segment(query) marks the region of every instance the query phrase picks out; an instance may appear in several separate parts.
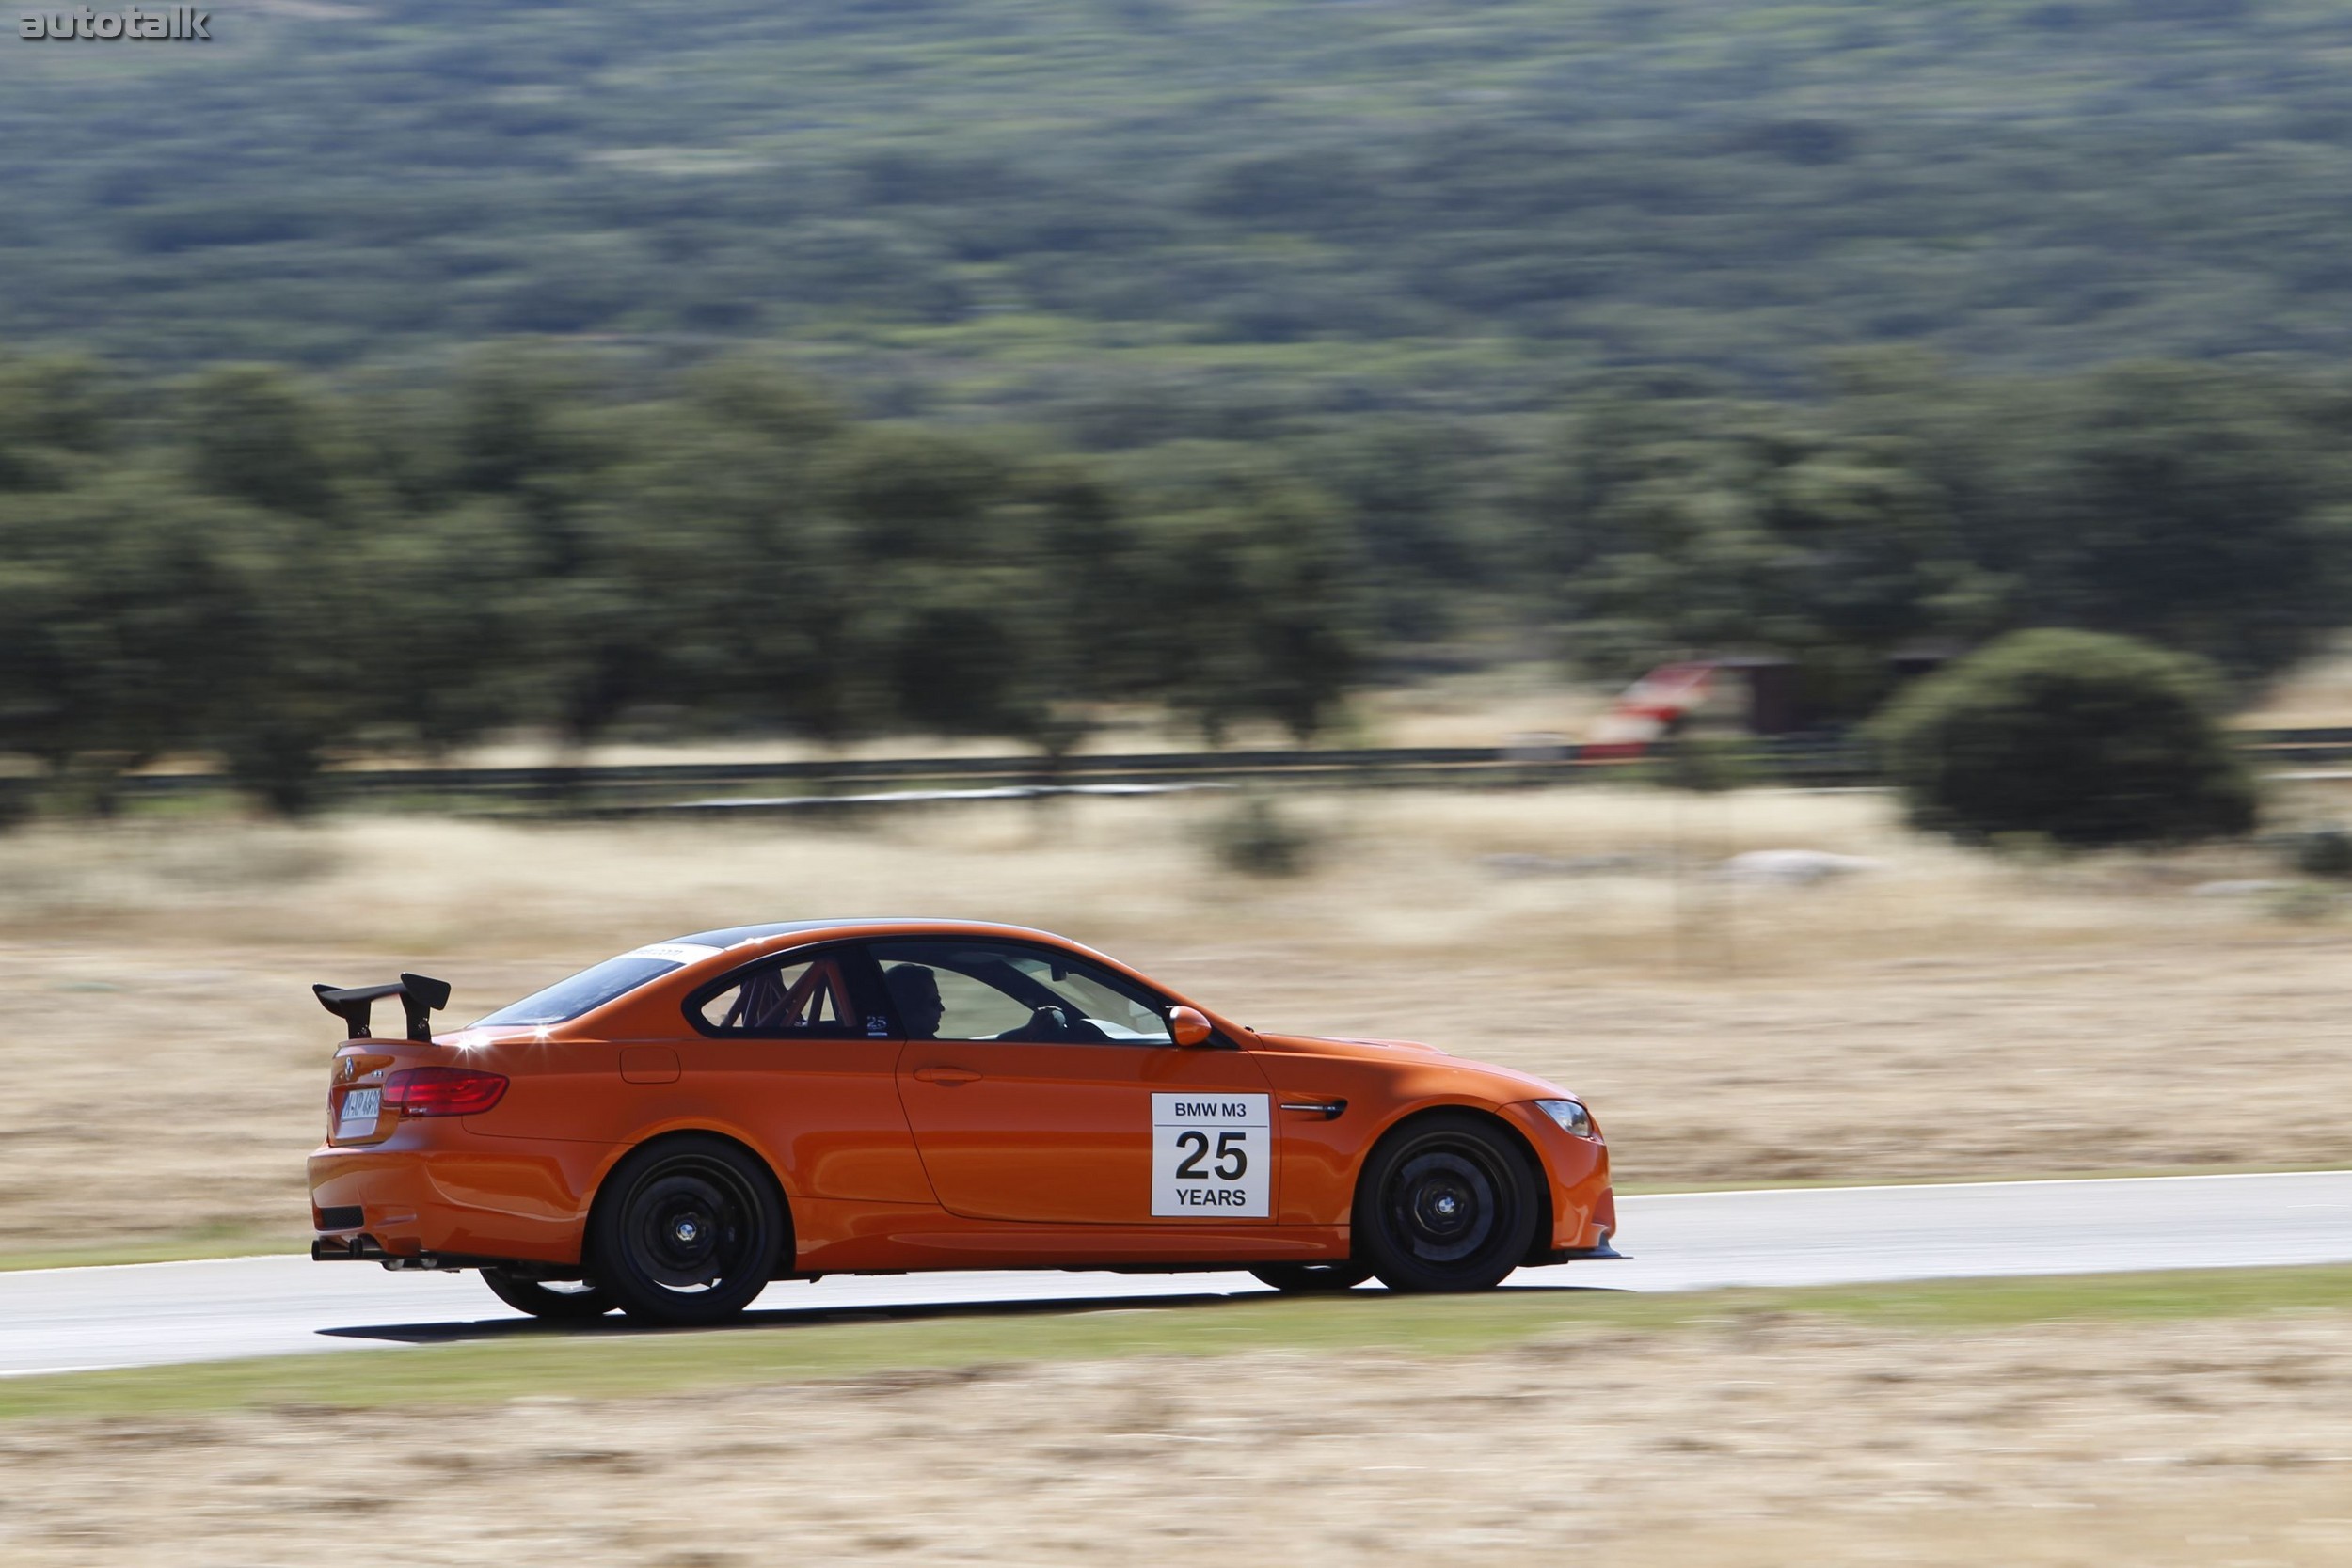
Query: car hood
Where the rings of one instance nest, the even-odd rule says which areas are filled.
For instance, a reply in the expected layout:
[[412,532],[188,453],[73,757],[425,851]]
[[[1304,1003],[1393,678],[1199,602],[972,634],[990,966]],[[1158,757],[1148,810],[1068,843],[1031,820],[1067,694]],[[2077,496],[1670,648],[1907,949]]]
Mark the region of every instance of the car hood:
[[1328,1056],[1359,1061],[1402,1064],[1415,1060],[1445,1059],[1463,1071],[1477,1075],[1499,1101],[1552,1098],[1582,1098],[1552,1083],[1531,1074],[1487,1063],[1455,1057],[1441,1049],[1416,1041],[1279,1034],[1258,1031],[1258,1037],[1273,1050],[1296,1054]]
[[1277,1048],[1300,1053],[1327,1055],[1371,1060],[1388,1059],[1398,1053],[1443,1056],[1450,1054],[1437,1047],[1415,1041],[1375,1038],[1279,1034],[1259,1031],[1259,1037]]

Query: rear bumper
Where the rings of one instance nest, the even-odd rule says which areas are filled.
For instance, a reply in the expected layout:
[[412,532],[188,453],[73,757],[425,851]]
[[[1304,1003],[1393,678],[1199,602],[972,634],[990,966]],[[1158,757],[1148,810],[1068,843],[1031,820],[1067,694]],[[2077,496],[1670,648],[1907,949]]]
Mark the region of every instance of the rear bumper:
[[520,1261],[510,1258],[433,1252],[424,1250],[405,1254],[389,1253],[374,1236],[363,1232],[346,1235],[314,1237],[310,1257],[317,1261],[374,1261],[389,1270],[427,1270],[449,1271],[503,1265]]
[[421,1267],[470,1266],[483,1260],[577,1265],[600,1149],[590,1145],[499,1147],[446,1124],[440,1127],[405,1126],[387,1144],[353,1148],[321,1147],[308,1160],[317,1259],[386,1261]]

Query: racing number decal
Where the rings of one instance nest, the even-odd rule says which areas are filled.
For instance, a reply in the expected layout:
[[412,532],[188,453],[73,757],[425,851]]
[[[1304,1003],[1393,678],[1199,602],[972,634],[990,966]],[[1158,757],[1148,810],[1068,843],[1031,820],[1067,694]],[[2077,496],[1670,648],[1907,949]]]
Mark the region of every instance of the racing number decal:
[[1152,1095],[1152,1217],[1270,1218],[1272,1164],[1268,1095],[1205,1092]]

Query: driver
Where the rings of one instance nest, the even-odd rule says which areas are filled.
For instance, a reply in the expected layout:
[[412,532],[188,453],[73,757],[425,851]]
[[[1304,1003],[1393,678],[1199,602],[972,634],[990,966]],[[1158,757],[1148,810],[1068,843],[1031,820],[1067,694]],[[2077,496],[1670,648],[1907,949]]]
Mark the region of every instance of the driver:
[[908,1039],[935,1039],[945,1010],[934,971],[925,966],[902,962],[884,971],[884,983]]

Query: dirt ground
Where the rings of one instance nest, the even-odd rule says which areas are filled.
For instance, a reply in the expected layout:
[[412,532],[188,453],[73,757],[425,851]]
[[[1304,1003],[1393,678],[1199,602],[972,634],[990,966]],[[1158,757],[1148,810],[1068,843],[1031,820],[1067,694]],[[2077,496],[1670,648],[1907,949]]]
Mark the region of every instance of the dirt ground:
[[2352,1315],[2318,1313],[2165,1324],[2087,1323],[1961,1333],[1916,1333],[1769,1313],[1682,1334],[1581,1334],[1444,1362],[1360,1354],[1017,1366],[622,1402],[529,1399],[484,1409],[339,1413],[310,1406],[207,1418],[122,1418],[0,1428],[0,1557],[14,1564],[293,1565],[367,1546],[418,1564],[622,1563],[718,1568],[780,1561],[1673,1564],[1705,1568],[1810,1562],[2336,1566],[2352,1560]]
[[[154,822],[0,838],[0,1252],[24,1254],[211,1232],[299,1241],[307,1232],[301,1159],[319,1135],[333,1023],[308,996],[311,981],[357,984],[412,968],[454,981],[456,1023],[625,947],[706,927],[826,913],[914,911],[1006,919],[1073,934],[1255,1025],[1412,1037],[1540,1072],[1591,1097],[1627,1183],[1715,1183],[2352,1164],[2351,919],[2333,892],[2253,885],[2280,875],[2255,849],[2064,863],[1996,861],[1911,836],[1876,798],[1761,795],[1689,801],[1657,793],[1579,791],[1312,796],[1282,803],[1314,846],[1308,876],[1263,881],[1219,870],[1204,845],[1228,803],[1205,799],[964,808],[856,826],[557,827],[374,817],[297,830]],[[1814,885],[1742,882],[1709,871],[1735,851],[1796,847],[1847,854],[1869,864]]]

